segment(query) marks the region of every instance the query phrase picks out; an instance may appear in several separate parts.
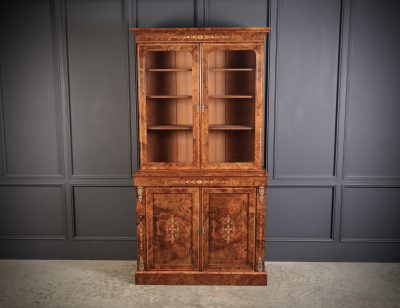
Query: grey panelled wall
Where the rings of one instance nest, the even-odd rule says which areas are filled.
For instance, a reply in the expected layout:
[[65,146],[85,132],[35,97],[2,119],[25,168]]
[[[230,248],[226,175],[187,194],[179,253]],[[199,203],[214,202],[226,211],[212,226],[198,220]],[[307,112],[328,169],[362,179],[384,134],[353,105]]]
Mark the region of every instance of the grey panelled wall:
[[135,45],[127,29],[135,27],[272,26],[272,31],[268,41],[266,99],[265,164],[270,173],[267,195],[267,256],[269,260],[400,261],[400,86],[399,81],[400,55],[400,3],[395,0],[68,0],[29,1],[0,1],[1,171],[0,176],[0,258],[48,258],[135,259],[135,195],[131,174],[138,164],[136,98]]

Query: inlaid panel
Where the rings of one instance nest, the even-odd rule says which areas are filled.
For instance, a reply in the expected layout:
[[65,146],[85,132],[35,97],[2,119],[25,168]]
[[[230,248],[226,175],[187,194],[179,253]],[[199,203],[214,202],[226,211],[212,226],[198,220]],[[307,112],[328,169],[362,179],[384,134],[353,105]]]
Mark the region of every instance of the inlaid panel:
[[255,194],[256,192],[254,188],[204,188],[202,193],[203,197],[203,224],[202,228],[203,236],[203,270],[213,270],[230,271],[239,270],[241,271],[252,270],[253,266],[254,248],[254,226]]
[[146,188],[146,221],[148,262],[147,269],[152,270],[195,270],[199,268],[199,242],[199,188]]

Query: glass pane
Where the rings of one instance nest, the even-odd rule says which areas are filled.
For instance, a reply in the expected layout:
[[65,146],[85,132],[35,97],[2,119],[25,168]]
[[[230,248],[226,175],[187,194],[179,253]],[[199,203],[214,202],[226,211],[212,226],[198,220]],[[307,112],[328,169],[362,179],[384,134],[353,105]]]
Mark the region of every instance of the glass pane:
[[209,122],[208,126],[209,144],[209,162],[213,163],[232,162],[254,162],[254,150],[255,142],[254,138],[255,112],[255,78],[256,56],[254,51],[244,50],[235,50],[233,51],[213,51],[208,54],[208,112]]
[[177,162],[188,163],[193,162],[193,116],[192,93],[192,56],[190,52],[182,51],[147,51],[145,55],[146,83],[147,147],[147,158],[149,162]]

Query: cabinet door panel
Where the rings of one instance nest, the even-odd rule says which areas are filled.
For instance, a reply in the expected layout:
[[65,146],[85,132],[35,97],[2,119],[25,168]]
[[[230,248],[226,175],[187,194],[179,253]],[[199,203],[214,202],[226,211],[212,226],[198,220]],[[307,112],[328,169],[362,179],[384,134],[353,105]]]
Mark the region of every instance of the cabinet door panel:
[[199,151],[199,124],[200,120],[198,108],[199,100],[199,65],[198,60],[199,48],[197,44],[162,44],[158,45],[138,45],[138,82],[139,98],[141,162],[143,169],[190,169],[199,168],[200,164]]
[[203,259],[202,266],[202,270],[235,271],[252,271],[254,262],[254,216],[256,200],[256,192],[255,188],[204,188],[202,193],[203,197],[203,236],[202,240],[203,246],[203,251],[202,255]]
[[148,270],[199,270],[199,237],[198,233],[199,211],[199,188],[146,188],[146,199],[147,227],[147,234]]
[[202,114],[202,167],[210,169],[253,169],[261,167],[262,87],[262,79],[264,48],[262,44],[203,44],[202,49],[202,102],[204,106]]

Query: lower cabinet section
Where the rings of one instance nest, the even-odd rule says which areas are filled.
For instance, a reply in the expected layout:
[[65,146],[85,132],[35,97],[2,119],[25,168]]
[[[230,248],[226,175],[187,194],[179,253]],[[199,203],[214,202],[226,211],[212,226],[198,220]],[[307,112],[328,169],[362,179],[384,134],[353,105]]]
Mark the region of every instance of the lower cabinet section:
[[267,277],[264,268],[264,219],[265,205],[264,187],[167,187],[138,187],[137,213],[138,263],[138,270],[136,274],[136,284],[212,284],[241,285],[266,285]]

